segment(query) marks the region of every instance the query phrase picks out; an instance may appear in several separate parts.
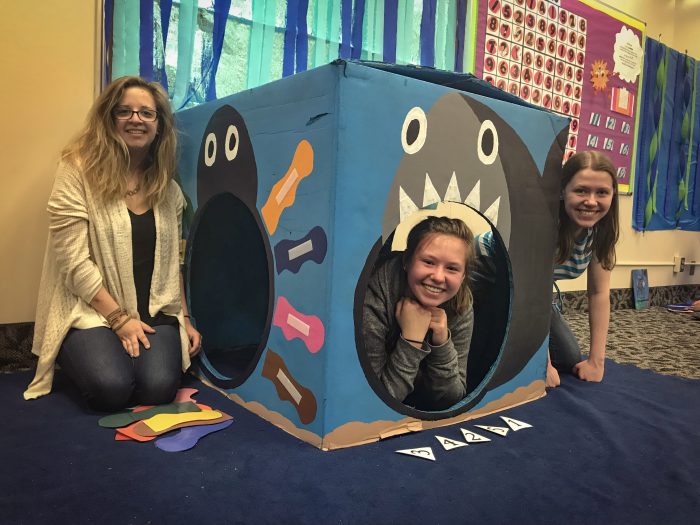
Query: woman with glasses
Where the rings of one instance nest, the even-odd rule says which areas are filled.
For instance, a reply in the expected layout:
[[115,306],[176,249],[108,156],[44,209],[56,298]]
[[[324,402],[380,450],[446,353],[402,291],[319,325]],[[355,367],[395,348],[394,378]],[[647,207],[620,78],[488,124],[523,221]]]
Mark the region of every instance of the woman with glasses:
[[185,301],[179,262],[182,214],[185,203],[181,190],[173,178],[176,165],[176,132],[167,94],[158,83],[150,83],[138,77],[123,77],[110,84],[95,101],[82,133],[64,149],[48,204],[50,227],[39,294],[32,352],[39,356],[36,374],[24,395],[27,400],[44,395],[51,391],[55,361],[76,385],[93,409],[111,411],[138,404],[158,404],[172,402],[180,382],[180,375],[200,349],[201,337],[190,321]]

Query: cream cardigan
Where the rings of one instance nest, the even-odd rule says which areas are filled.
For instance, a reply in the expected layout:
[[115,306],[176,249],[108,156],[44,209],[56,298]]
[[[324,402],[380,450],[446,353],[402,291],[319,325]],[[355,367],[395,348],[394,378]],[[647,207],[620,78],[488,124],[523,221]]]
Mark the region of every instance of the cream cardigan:
[[[54,364],[65,336],[70,328],[83,329],[109,325],[104,317],[95,311],[89,304],[103,285],[112,297],[130,314],[138,318],[133,272],[131,233],[131,223],[126,205],[122,199],[108,204],[97,203],[80,171],[70,164],[60,163],[47,209],[49,214],[49,238],[46,247],[38,299],[32,352],[39,357],[35,377],[24,394],[24,399],[34,399],[50,392],[54,373]],[[160,312],[178,317],[180,328],[183,372],[190,366],[189,341],[184,326],[181,304],[179,266],[179,253],[182,213],[185,202],[178,184],[172,180],[161,202],[154,207],[156,234],[155,258],[150,295],[150,315]]]

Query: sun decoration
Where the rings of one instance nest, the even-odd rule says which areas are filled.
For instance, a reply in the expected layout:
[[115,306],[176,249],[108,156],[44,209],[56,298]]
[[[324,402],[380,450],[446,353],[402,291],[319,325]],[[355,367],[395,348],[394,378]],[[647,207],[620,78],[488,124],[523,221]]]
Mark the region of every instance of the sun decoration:
[[607,63],[603,60],[597,60],[592,63],[591,78],[591,82],[593,86],[595,92],[603,91],[606,89],[609,78],[610,73],[608,69]]

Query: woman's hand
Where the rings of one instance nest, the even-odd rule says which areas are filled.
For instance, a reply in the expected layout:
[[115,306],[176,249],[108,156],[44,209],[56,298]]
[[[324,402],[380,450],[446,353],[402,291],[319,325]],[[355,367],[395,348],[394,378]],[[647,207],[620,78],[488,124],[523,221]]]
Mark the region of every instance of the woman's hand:
[[426,309],[416,301],[410,298],[402,298],[397,303],[395,311],[395,317],[400,327],[403,338],[418,341],[424,340],[430,325],[432,317],[430,310]]
[[134,358],[138,357],[140,352],[139,347],[139,341],[146,349],[150,349],[150,343],[145,333],[155,333],[155,329],[139,320],[131,318],[115,332],[119,337],[126,352],[129,356]]
[[598,362],[589,358],[589,359],[582,361],[574,366],[573,372],[580,380],[595,382],[601,382],[604,375],[604,362]]
[[441,307],[430,307],[431,319],[429,328],[432,332],[432,344],[435,346],[440,346],[446,343],[449,338],[449,331],[448,329],[446,312]]
[[191,358],[195,356],[201,351],[202,336],[192,324],[189,317],[184,317],[184,324],[185,328],[189,341],[190,345],[188,351]]
[[549,362],[547,365],[545,386],[548,388],[554,388],[560,386],[560,379],[558,371]]

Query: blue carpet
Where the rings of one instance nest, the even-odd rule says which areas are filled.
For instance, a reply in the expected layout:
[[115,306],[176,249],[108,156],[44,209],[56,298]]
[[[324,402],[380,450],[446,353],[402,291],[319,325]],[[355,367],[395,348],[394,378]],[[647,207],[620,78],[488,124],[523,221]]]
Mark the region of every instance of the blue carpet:
[[[564,376],[562,386],[543,399],[502,413],[535,426],[480,444],[445,452],[433,436],[437,434],[461,440],[460,426],[473,429],[474,422],[398,437],[373,444],[324,453],[290,436],[189,377],[187,386],[201,388],[195,399],[231,414],[235,421],[229,428],[206,437],[191,451],[168,454],[147,443],[114,442],[112,431],[97,426],[99,414],[87,412],[59,372],[54,394],[31,402],[22,401],[21,393],[30,379],[30,373],[0,374],[0,393],[5,413],[0,440],[0,523],[16,524],[97,523],[101,524],[262,523],[516,523],[621,524],[696,523],[700,512],[700,381],[670,377],[607,361],[605,383],[589,384]],[[396,454],[395,450],[431,445],[438,461],[432,462]],[[503,425],[495,414],[478,420],[478,424]]]

